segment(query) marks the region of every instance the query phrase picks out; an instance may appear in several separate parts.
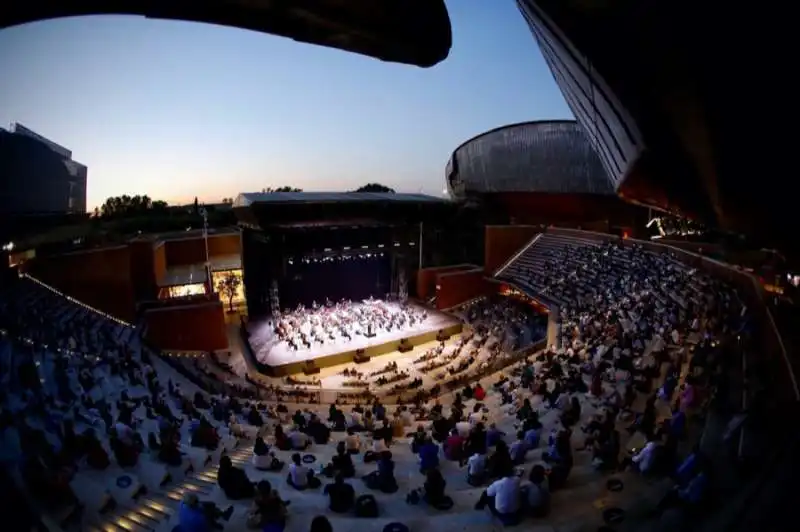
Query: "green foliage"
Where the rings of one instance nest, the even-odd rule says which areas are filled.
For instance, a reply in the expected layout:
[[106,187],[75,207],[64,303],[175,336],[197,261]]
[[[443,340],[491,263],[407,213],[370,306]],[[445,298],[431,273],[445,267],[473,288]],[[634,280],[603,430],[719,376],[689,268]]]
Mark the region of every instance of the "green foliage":
[[227,272],[219,282],[217,287],[218,291],[228,299],[229,307],[230,311],[233,312],[233,299],[237,293],[238,290],[241,285],[242,281],[241,277],[233,272]]
[[395,193],[395,190],[384,185],[376,183],[370,183],[355,190],[354,192],[384,193]]

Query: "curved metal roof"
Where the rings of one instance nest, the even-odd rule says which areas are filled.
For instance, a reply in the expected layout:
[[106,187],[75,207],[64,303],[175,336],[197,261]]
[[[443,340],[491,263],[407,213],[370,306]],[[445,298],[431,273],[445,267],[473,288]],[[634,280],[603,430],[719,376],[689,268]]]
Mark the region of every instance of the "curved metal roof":
[[240,193],[234,202],[233,207],[246,207],[256,203],[329,203],[352,202],[372,202],[381,201],[398,202],[437,203],[446,202],[447,200],[424,194],[415,194],[380,192],[267,192],[265,193]]
[[520,123],[499,127],[478,135],[463,143],[455,150],[447,166],[446,177],[451,193],[457,198],[470,193],[527,192],[610,195],[615,192],[604,168],[582,127],[574,120],[548,120]]
[[141,0],[107,0],[103,2],[88,2],[84,0],[62,0],[55,2],[44,0],[25,0],[0,11],[0,28],[53,18],[87,15],[114,14],[138,15],[156,19],[181,20],[229,26],[283,36],[295,40],[366,55],[385,61],[402,63],[425,67],[433,66],[446,58],[452,45],[452,35],[449,17],[443,0],[208,0],[204,1],[176,0],[157,2]]

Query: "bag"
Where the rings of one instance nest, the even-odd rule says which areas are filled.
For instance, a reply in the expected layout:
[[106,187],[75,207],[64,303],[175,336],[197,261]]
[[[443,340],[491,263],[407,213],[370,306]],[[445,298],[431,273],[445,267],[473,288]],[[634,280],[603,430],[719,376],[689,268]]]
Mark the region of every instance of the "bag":
[[407,495],[406,500],[407,504],[414,505],[416,505],[420,503],[421,497],[419,492],[420,491],[416,489],[414,490],[413,490]]
[[370,518],[374,518],[378,517],[378,506],[375,497],[369,494],[365,494],[358,497],[355,502],[355,513],[357,517]]
[[435,509],[444,511],[449,510],[454,506],[454,502],[452,498],[446,495],[445,495],[441,501],[435,505]]

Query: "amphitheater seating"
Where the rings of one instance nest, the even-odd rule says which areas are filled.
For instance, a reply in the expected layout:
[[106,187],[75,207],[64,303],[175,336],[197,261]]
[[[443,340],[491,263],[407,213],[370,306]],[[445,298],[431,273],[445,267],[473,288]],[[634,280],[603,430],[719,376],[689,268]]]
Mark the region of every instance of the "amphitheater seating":
[[[142,453],[136,466],[127,469],[114,464],[100,473],[80,467],[70,485],[85,506],[80,522],[70,528],[90,531],[167,532],[175,529],[180,501],[187,492],[196,493],[202,501],[211,501],[223,508],[230,504],[216,484],[217,468],[223,452],[254,481],[267,478],[284,499],[290,499],[288,531],[306,531],[314,515],[327,514],[337,532],[382,530],[389,523],[402,522],[415,532],[451,529],[470,531],[502,530],[502,525],[488,513],[473,508],[483,489],[467,484],[465,470],[456,463],[441,459],[441,469],[447,483],[447,494],[454,500],[454,507],[444,512],[423,505],[409,506],[404,495],[424,483],[408,437],[395,438],[392,450],[399,493],[390,495],[367,490],[359,478],[375,468],[356,457],[356,478],[350,481],[358,494],[370,493],[376,497],[381,511],[377,519],[364,519],[349,515],[331,515],[321,489],[298,492],[286,486],[285,474],[257,471],[252,464],[252,437],[256,431],[239,415],[234,424],[211,422],[224,439],[215,453],[185,445],[183,463],[175,468],[161,464],[148,452]],[[50,394],[57,390],[50,389],[58,347],[84,351],[109,339],[135,353],[136,359],[149,359],[162,385],[171,380],[190,398],[196,392],[204,393],[208,377],[194,365],[180,361],[182,370],[143,349],[136,330],[98,314],[27,280],[10,293],[0,294],[0,306],[10,302],[45,309],[42,327],[52,326],[64,335],[38,355],[40,373]],[[549,517],[521,524],[562,529],[595,528],[602,524],[602,510],[618,507],[629,510],[629,516],[638,515],[644,499],[648,508],[669,486],[663,481],[649,481],[634,473],[614,475],[624,483],[622,491],[610,491],[607,486],[608,474],[601,474],[590,464],[591,454],[574,453],[575,463],[564,490],[555,493]],[[582,295],[548,282],[549,261],[562,257],[562,250],[597,245],[568,237],[544,236],[508,267],[506,274],[516,279],[534,279],[529,286],[550,290],[554,297],[569,299]],[[114,418],[122,389],[132,398],[147,395],[147,388],[133,386],[123,377],[109,374],[107,368],[97,367],[98,387],[90,392],[109,401]],[[510,407],[502,404],[500,394],[491,390],[497,375],[482,380],[482,385],[489,393],[483,402],[486,418],[513,439],[517,421]],[[335,433],[327,445],[313,445],[307,452],[315,457],[315,469],[329,462],[343,434]],[[560,410],[547,408],[538,398],[532,404],[539,411],[546,435],[559,424]],[[149,433],[157,430],[157,420],[148,419],[142,406],[133,413],[139,421],[135,429],[145,441]],[[227,530],[244,530],[249,502],[237,502]],[[11,340],[0,341],[0,359],[13,367],[17,348]],[[328,405],[299,404],[289,406],[289,410],[306,409],[327,420]],[[584,421],[597,410],[596,399],[580,394]],[[540,463],[545,444],[528,453],[524,466],[527,472],[533,464]],[[624,253],[611,258],[612,268],[624,274],[626,266]],[[271,417],[267,424],[268,444],[277,420]],[[292,452],[276,450],[277,457],[288,463]],[[447,413],[453,394],[447,394],[440,399]],[[181,428],[182,442],[190,441],[187,422]],[[167,399],[175,416],[181,417],[174,398]],[[590,279],[579,289],[591,291]],[[568,262],[568,266],[581,269],[580,262]],[[109,440],[98,431],[106,448]],[[3,406],[10,406],[15,399],[11,396]],[[30,333],[41,340],[38,329]],[[469,412],[474,401],[465,402]],[[368,439],[363,444],[365,450],[371,445]],[[279,421],[288,429],[286,418]],[[248,439],[237,439],[234,432]]]

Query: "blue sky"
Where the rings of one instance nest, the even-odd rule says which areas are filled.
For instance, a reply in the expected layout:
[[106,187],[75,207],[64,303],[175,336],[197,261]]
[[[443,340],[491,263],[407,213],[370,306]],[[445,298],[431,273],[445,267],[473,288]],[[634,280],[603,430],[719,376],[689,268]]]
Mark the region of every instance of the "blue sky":
[[292,185],[308,190],[348,190],[369,182],[380,182],[401,191],[441,194],[444,184],[444,166],[453,149],[468,137],[504,124],[529,120],[572,117],[531,35],[513,0],[448,0],[453,30],[453,46],[448,59],[430,69],[394,64],[259,33],[216,26],[115,16],[73,18],[41,22],[0,31],[0,126],[17,121],[72,150],[75,159],[89,166],[88,203],[92,208],[114,194],[144,194],[171,202],[191,201],[195,196],[207,202],[270,186]]

